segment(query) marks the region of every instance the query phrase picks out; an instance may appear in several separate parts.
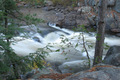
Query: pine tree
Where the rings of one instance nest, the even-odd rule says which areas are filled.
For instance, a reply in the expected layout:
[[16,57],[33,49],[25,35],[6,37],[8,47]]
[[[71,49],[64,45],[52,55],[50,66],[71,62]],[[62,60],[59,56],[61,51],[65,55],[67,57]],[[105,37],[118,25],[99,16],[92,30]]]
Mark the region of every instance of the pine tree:
[[[12,80],[20,78],[20,75],[22,75],[26,73],[28,71],[32,69],[31,67],[34,67],[34,63],[36,63],[37,66],[41,68],[43,67],[42,62],[43,58],[44,60],[45,54],[47,52],[42,51],[42,49],[39,49],[36,53],[32,54],[32,52],[30,55],[26,56],[19,56],[15,54],[13,50],[10,46],[11,42],[12,43],[11,39],[15,36],[17,35],[15,34],[17,30],[22,30],[18,27],[15,26],[17,26],[15,22],[15,20],[12,15],[14,15],[15,12],[19,12],[18,11],[16,4],[14,0],[0,0],[0,79],[5,80],[3,79]],[[36,19],[29,17],[30,18],[29,20],[31,19],[36,20]],[[38,53],[42,52],[41,53],[41,54]],[[21,20],[23,19],[18,19]]]

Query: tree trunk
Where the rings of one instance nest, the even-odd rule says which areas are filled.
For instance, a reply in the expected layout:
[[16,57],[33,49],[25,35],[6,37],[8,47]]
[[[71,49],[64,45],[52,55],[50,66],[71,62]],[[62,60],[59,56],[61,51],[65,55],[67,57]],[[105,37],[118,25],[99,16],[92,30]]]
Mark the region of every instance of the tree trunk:
[[95,50],[94,60],[93,65],[97,64],[102,62],[102,58],[103,50],[104,46],[103,48],[104,41],[104,37],[105,39],[104,35],[105,31],[105,22],[104,17],[105,19],[105,14],[107,7],[106,3],[107,5],[107,0],[99,0],[98,13],[98,18],[97,31],[96,41]]

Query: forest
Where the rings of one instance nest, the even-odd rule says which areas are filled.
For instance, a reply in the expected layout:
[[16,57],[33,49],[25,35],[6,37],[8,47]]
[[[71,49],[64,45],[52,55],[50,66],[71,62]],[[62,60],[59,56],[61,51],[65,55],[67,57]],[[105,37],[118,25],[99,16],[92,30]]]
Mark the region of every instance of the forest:
[[120,80],[120,41],[120,29],[119,25],[120,19],[120,0],[0,0],[0,80]]

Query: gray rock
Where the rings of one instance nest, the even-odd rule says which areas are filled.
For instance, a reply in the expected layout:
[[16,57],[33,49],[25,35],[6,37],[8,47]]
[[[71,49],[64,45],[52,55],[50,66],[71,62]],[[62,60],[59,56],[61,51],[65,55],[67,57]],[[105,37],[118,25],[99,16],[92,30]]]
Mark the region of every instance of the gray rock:
[[116,28],[116,23],[113,17],[112,18],[112,14],[110,14],[108,18],[107,16],[105,19],[106,23],[106,31],[110,31],[110,29],[115,28]]
[[64,20],[65,16],[63,13],[56,13],[56,19],[57,17],[56,24],[57,26],[62,27],[63,25]]
[[38,42],[41,42],[39,38],[37,37],[33,37],[33,41],[34,40]]
[[53,2],[49,0],[45,0],[46,6],[53,6]]
[[59,66],[59,70],[60,69],[62,73],[74,73],[85,70],[89,68],[88,64],[88,60],[76,60],[78,61],[74,61],[66,62]]
[[92,26],[96,25],[95,19],[95,15],[92,15],[94,16],[88,17],[88,20],[91,26],[92,24]]
[[110,47],[110,48],[107,53],[104,59],[104,62],[103,63],[117,66],[120,66],[120,46],[114,46]]
[[[46,57],[46,60],[52,63],[57,63],[59,65],[63,64],[64,62],[68,62],[78,60],[86,60],[87,58],[87,57],[82,55],[82,53],[77,50],[70,47],[65,49],[63,54],[62,55],[60,51],[59,53],[57,52],[53,52],[48,54],[50,55]],[[57,57],[52,57],[55,56]]]
[[120,29],[111,29],[111,31],[116,33],[120,33]]
[[57,20],[56,24],[62,28],[63,27],[70,29],[74,27],[72,26],[76,26],[76,14],[72,13],[67,14],[65,15],[62,13],[57,13],[56,16],[57,16]]
[[44,7],[43,10],[48,11],[55,9],[55,8],[51,6],[46,6],[48,7]]
[[89,6],[85,6],[78,8],[78,12],[87,13],[89,13],[91,11],[91,7]]
[[107,5],[108,7],[112,7],[116,5],[115,4],[116,0],[108,0],[108,4]]
[[119,23],[120,21],[118,17],[119,17],[119,15],[115,13],[111,14],[112,13],[108,13],[107,17],[105,18],[106,26],[106,31],[113,32],[118,32],[120,28],[119,27]]
[[116,36],[120,37],[120,33],[117,33]]
[[88,3],[88,4],[92,6],[96,6],[98,4],[99,0],[89,0]]
[[62,80],[120,80],[120,67],[110,66],[111,65],[106,65],[102,66],[104,65],[100,66],[101,65],[93,67],[91,70],[75,73],[77,74],[73,74],[73,75],[68,77]]
[[116,2],[114,8],[115,11],[120,12],[120,0],[116,0]]
[[67,14],[64,20],[64,26],[76,26],[76,14],[70,13],[68,14]]
[[[38,79],[41,75],[54,73],[59,73],[52,68],[50,67],[46,68],[45,68],[41,70],[38,70],[34,71],[34,76],[33,74],[31,78],[34,79]],[[52,80],[50,79],[42,79],[45,80]]]

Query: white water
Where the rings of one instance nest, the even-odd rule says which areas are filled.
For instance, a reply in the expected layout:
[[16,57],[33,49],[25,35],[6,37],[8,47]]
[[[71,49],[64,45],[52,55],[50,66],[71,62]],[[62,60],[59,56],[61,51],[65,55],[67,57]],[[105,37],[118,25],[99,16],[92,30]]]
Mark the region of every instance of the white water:
[[[51,26],[53,27],[60,30],[61,31],[58,31],[52,32],[43,37],[37,33],[31,36],[31,38],[27,39],[24,39],[19,41],[20,38],[21,40],[21,37],[15,37],[14,39],[18,41],[19,42],[17,42],[13,44],[11,44],[11,46],[14,50],[16,53],[17,54],[21,56],[29,55],[29,53],[34,53],[38,48],[42,48],[49,53],[49,56],[46,57],[46,60],[51,61],[60,62],[62,63],[66,61],[72,61],[84,59],[87,59],[86,54],[86,52],[84,50],[82,43],[83,43],[81,35],[81,32],[74,32],[70,30],[66,29],[61,29],[55,26]],[[85,39],[87,49],[88,49],[89,54],[92,59],[94,55],[94,51],[95,39],[96,41],[94,34],[94,33],[92,33],[93,35],[90,36],[90,34],[85,33],[83,34]],[[105,39],[105,43],[106,43],[110,46],[116,45],[120,45],[119,40],[120,42],[120,38],[114,37],[115,38],[109,37],[111,38],[106,37]],[[32,37],[36,37],[40,39],[41,43],[35,41],[31,39]],[[87,45],[92,45],[94,46],[90,48],[89,49]],[[50,49],[45,48],[46,46],[52,50],[48,50]],[[62,40],[65,40],[65,42],[62,42]],[[57,49],[57,53],[56,51]],[[59,49],[61,50],[58,50]]]

